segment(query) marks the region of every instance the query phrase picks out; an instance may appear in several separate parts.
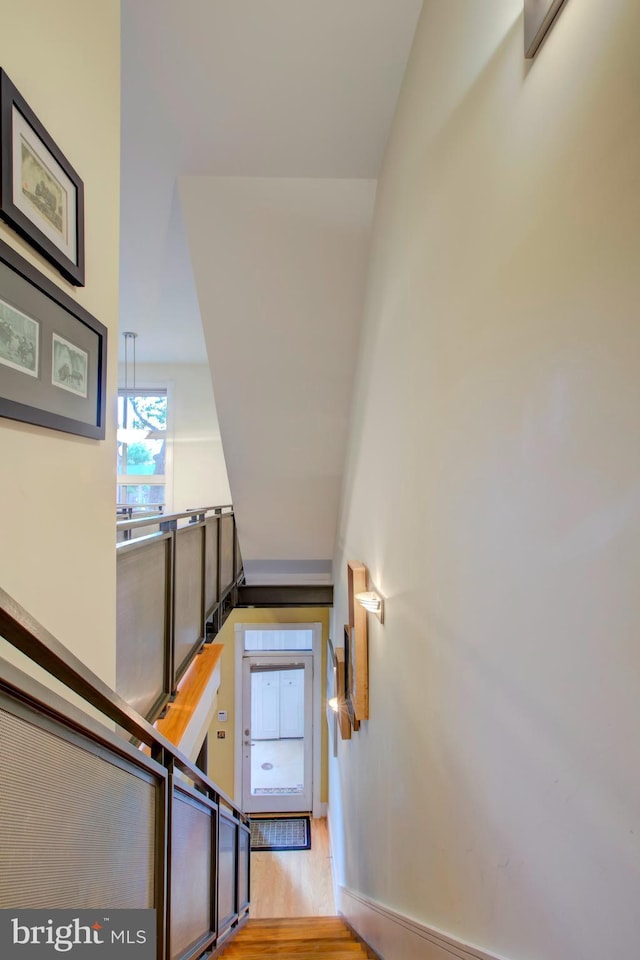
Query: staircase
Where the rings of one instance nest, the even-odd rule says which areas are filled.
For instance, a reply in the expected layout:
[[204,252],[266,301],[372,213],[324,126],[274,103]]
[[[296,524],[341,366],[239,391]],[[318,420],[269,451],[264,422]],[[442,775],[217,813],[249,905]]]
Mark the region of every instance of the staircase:
[[281,960],[317,960],[324,957],[333,960],[364,960],[371,955],[360,942],[356,940],[342,920],[336,917],[298,918],[249,920],[246,924],[219,956],[223,960],[261,960],[271,957]]

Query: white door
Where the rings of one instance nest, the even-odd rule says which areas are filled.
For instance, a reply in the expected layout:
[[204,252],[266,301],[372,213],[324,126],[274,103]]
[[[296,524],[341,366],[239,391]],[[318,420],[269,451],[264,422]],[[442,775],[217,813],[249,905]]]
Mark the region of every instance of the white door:
[[279,736],[283,739],[304,737],[304,669],[295,669],[280,672],[279,689]]
[[262,740],[296,738],[304,738],[304,669],[298,669],[255,671],[251,673],[251,728],[253,740]]
[[279,675],[271,671],[251,673],[251,730],[253,739],[265,740],[278,739],[280,735],[280,688]]
[[308,811],[312,809],[313,743],[312,730],[313,656],[292,652],[265,655],[246,654],[243,658],[242,805],[247,813]]

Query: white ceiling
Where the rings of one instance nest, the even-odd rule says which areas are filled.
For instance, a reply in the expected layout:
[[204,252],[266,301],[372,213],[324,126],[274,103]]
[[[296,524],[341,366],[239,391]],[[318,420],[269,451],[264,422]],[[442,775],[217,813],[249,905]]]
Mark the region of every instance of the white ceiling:
[[[306,559],[331,557],[353,368],[362,303],[364,266],[373,194],[422,0],[174,0],[122,0],[122,107],[121,330],[136,330],[139,362],[205,362],[209,351],[218,413],[246,557]],[[304,449],[290,440],[292,396],[287,379],[301,383],[297,394],[308,440],[305,471],[294,462]],[[283,539],[280,522],[286,501],[297,503],[298,540]],[[253,219],[263,230],[261,243],[245,228]],[[226,228],[234,230],[233,257],[225,244]],[[254,494],[241,467],[251,461]],[[331,247],[350,249],[342,266]],[[274,467],[275,446],[260,439],[277,436],[278,467]],[[268,258],[272,227],[280,239]],[[240,388],[240,366],[251,375]],[[280,178],[283,183],[269,187],[264,178]],[[288,290],[274,281],[286,275]],[[269,367],[260,362],[267,349]],[[263,504],[273,504],[268,518]],[[218,360],[224,344],[225,364]]]
[[181,190],[216,397],[222,440],[244,557],[256,560],[318,560],[332,557],[341,484],[353,372],[356,360],[359,318],[364,290],[371,217],[375,196],[376,180],[253,178],[183,178]]

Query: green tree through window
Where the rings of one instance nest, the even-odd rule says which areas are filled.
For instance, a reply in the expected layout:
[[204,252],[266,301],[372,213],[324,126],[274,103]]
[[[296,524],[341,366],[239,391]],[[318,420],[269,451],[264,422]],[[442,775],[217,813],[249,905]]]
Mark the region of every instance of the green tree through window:
[[118,504],[156,505],[165,503],[166,488],[167,416],[167,401],[166,390],[120,390],[118,400]]

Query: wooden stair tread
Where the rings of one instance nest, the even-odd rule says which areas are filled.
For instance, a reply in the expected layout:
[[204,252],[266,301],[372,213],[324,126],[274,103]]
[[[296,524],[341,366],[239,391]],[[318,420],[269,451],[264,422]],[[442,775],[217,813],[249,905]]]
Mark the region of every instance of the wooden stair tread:
[[[367,958],[367,954],[360,944],[354,941],[342,947],[328,947],[321,951],[310,949],[308,945],[296,945],[292,947],[288,945],[281,945],[279,951],[268,955],[290,960],[291,957],[297,960],[317,960],[322,957],[334,960],[361,960]],[[229,946],[222,952],[221,957],[225,960],[231,960],[231,958],[240,958],[240,960],[259,960],[266,955],[258,945],[244,950],[240,949],[233,951]]]
[[349,931],[344,927],[338,927],[326,925],[292,925],[279,927],[267,926],[259,928],[244,929],[238,936],[247,939],[251,938],[258,940],[277,938],[281,936],[290,936],[296,938],[310,936],[312,930],[314,936],[329,937],[349,936]]
[[336,939],[351,939],[348,932],[325,930],[321,928],[317,928],[301,935],[299,931],[294,928],[289,930],[276,930],[254,931],[253,933],[240,937],[240,942],[252,942],[263,943],[276,942],[291,939],[295,940],[300,939],[313,940]]
[[264,957],[277,957],[281,960],[317,960],[324,957],[333,960],[361,960],[369,955],[340,918],[334,917],[310,917],[260,920],[249,920],[222,952],[220,956],[221,960],[259,960]]
[[[306,950],[300,946],[290,951],[287,947],[281,947],[278,953],[267,954],[266,956],[279,957],[283,960],[318,960],[318,957],[329,957],[333,960],[367,960],[367,955],[359,943],[354,943],[340,949],[333,947],[322,952],[315,950]],[[228,947],[220,955],[223,960],[231,960],[234,956],[242,960],[258,960],[266,955],[258,947],[250,951],[240,951],[231,954]]]
[[254,929],[244,930],[241,933],[246,937],[277,937],[286,934],[290,934],[295,937],[303,936],[308,938],[308,934],[304,931],[313,930],[317,931],[320,936],[327,937],[339,936],[344,933],[348,935],[349,931],[344,927],[329,926],[329,924],[299,924],[295,926],[269,927],[258,927]]
[[301,938],[280,938],[272,940],[246,939],[240,940],[236,939],[233,944],[228,946],[230,951],[242,951],[253,947],[258,948],[266,955],[277,954],[285,943],[288,950],[298,947],[303,947],[318,952],[326,951],[333,947],[341,949],[354,941],[348,936],[343,937]]
[[267,918],[256,919],[251,918],[243,930],[267,927],[283,927],[302,926],[306,927],[314,925],[323,926],[333,926],[340,929],[347,929],[343,921],[338,917],[331,915],[321,916],[303,917]]

